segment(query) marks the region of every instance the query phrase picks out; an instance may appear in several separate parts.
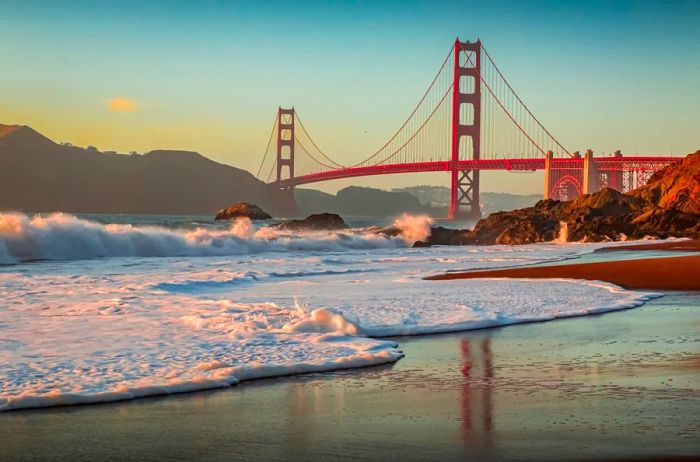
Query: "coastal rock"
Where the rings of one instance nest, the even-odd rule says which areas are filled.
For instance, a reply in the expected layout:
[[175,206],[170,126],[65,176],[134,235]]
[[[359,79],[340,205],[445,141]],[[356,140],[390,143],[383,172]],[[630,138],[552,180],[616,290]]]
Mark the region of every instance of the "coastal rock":
[[440,226],[431,227],[431,233],[427,240],[424,244],[431,245],[458,245],[465,244],[465,237],[470,235],[471,231],[464,229],[451,229]]
[[255,220],[271,219],[272,217],[262,209],[256,205],[244,202],[239,202],[227,208],[219,210],[215,216],[215,220],[228,220],[240,217],[244,217]]
[[594,194],[582,196],[574,201],[562,202],[551,200],[541,201],[533,207],[514,211],[497,213],[479,221],[473,231],[461,234],[460,243],[486,245],[495,244],[514,245],[553,241],[553,240],[595,242],[645,238],[692,237],[700,236],[700,215],[690,214],[674,209],[664,209],[635,196],[626,195],[610,189],[605,189]]
[[592,194],[583,195],[572,201],[542,200],[532,207],[492,214],[478,222],[473,231],[434,229],[434,235],[428,239],[427,244],[463,244],[490,245],[494,244],[515,245],[557,240],[594,242],[632,239],[680,237],[700,237],[700,150],[656,173],[645,186],[626,194],[607,188]]
[[630,193],[631,195],[642,198],[664,209],[674,209],[686,213],[700,215],[700,149],[694,153],[689,155],[681,161],[674,163],[655,173],[648,181],[646,185]]
[[[429,247],[433,245],[459,245],[465,243],[464,239],[466,235],[470,235],[471,231],[464,229],[455,229],[445,228],[441,226],[433,226],[427,239],[414,242],[412,246],[414,248]],[[395,226],[389,226],[381,228],[370,229],[370,231],[390,237],[401,236],[402,230]]]
[[562,202],[551,200],[541,201],[533,207],[514,211],[494,214],[480,221],[470,234],[465,235],[464,243],[481,244],[499,244],[512,245],[551,241],[555,240],[595,242],[655,237],[660,238],[694,236],[700,235],[700,216],[686,213],[673,209],[663,209],[638,197],[623,194],[611,189],[607,188],[593,194],[584,195],[573,201]]
[[303,219],[292,220],[277,224],[271,226],[281,230],[294,231],[313,231],[332,230],[347,229],[348,225],[344,221],[339,215],[330,213],[321,213],[319,214],[312,214]]

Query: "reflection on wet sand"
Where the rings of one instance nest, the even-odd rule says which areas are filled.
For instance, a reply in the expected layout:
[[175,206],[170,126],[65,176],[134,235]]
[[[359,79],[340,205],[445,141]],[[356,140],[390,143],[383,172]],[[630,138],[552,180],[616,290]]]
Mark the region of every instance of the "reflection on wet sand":
[[[493,442],[494,426],[492,393],[494,373],[493,360],[490,336],[477,342],[473,342],[468,338],[462,339],[460,343],[463,364],[461,370],[464,379],[461,391],[462,415],[462,438],[466,444],[477,442],[485,447],[491,447]],[[472,343],[476,343],[476,348],[472,348]]]
[[588,460],[593,461],[666,459],[700,455],[700,383],[698,347],[700,343],[700,297],[696,294],[670,294],[640,309],[610,314],[454,334],[397,339],[407,356],[396,364],[371,368],[249,382],[230,389],[102,405],[0,414],[0,461],[31,460],[152,460],[165,457],[174,460],[413,460],[535,461]]

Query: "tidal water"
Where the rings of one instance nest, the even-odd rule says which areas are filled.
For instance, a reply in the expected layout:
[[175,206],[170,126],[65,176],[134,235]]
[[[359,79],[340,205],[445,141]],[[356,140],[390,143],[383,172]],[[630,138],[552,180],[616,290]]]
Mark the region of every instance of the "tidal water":
[[396,238],[378,235],[366,227],[382,223],[365,219],[350,220],[351,229],[334,232],[287,233],[245,220],[218,224],[205,217],[29,215],[0,213],[0,411],[107,402],[231,386],[247,380],[313,372],[322,372],[393,363],[405,357],[400,342],[386,337],[463,331],[606,312],[640,306],[660,294],[629,291],[604,282],[568,280],[487,279],[455,281],[425,281],[423,277],[441,272],[542,263],[578,258],[600,246],[592,244],[548,244],[517,246],[411,248],[414,241],[426,238],[431,223],[427,217],[399,217],[393,222],[402,232]]

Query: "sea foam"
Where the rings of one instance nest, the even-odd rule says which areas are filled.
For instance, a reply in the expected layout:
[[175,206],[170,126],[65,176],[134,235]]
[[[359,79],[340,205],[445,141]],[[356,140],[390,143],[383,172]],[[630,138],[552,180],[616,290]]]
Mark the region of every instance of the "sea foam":
[[407,237],[391,238],[353,233],[311,233],[293,237],[267,229],[263,235],[244,220],[226,229],[176,230],[100,224],[61,214],[29,217],[19,214],[4,214],[0,220],[0,258],[12,264],[0,267],[0,410],[112,401],[222,387],[257,378],[377,365],[396,361],[404,355],[395,341],[379,339],[385,337],[456,331],[612,311],[638,306],[656,295],[633,292],[600,281],[492,279],[451,281],[426,281],[422,277],[441,272],[518,265],[571,258],[596,248],[588,244],[550,244],[522,246],[406,248],[412,239],[420,239],[425,220],[404,219]]
[[44,260],[71,260],[112,257],[216,256],[251,254],[265,252],[310,251],[337,251],[353,249],[372,249],[405,247],[412,238],[390,237],[372,233],[344,232],[312,232],[289,235],[271,228],[254,229],[249,219],[240,219],[232,223],[228,229],[197,228],[192,230],[179,230],[156,227],[139,227],[126,224],[103,224],[78,218],[72,215],[58,213],[29,216],[17,213],[1,213],[0,218],[0,263],[5,264],[21,261]]

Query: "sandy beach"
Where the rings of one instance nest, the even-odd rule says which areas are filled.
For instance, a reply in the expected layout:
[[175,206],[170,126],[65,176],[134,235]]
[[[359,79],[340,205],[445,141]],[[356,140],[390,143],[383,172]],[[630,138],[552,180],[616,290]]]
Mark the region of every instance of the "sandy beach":
[[220,390],[100,405],[0,413],[0,461],[89,460],[317,460],[655,460],[684,459],[700,454],[700,357],[698,353],[698,294],[671,294],[637,309],[601,315],[444,335],[396,338],[407,356],[394,365],[341,372],[256,381]]
[[621,246],[616,246],[606,247],[596,250],[596,252],[634,251],[677,251],[700,252],[700,240],[694,239],[689,240],[667,241],[660,242],[644,243]]
[[[700,290],[700,255],[689,255],[655,258],[643,258],[626,260],[524,267],[451,273],[433,276],[426,278],[432,280],[444,280],[486,278],[565,278],[606,281],[630,289],[640,289],[694,291]],[[646,249],[634,246],[626,250],[660,250],[652,247]]]

